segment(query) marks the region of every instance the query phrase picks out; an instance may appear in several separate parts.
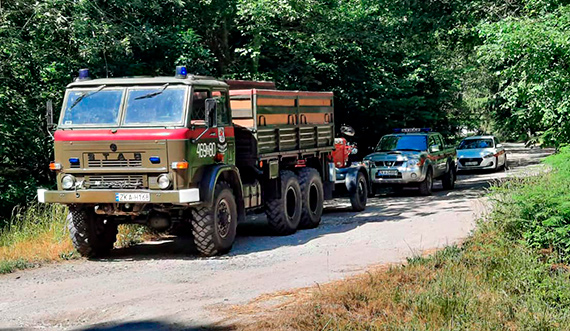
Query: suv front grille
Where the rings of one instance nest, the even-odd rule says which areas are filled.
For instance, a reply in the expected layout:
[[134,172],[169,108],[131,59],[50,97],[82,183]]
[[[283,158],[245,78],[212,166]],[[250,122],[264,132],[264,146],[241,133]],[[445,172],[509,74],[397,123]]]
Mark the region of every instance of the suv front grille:
[[85,187],[93,189],[98,189],[119,188],[127,189],[145,188],[144,179],[145,179],[143,175],[108,175],[93,175],[89,176],[85,182]]
[[402,161],[375,161],[376,168],[377,167],[398,167],[402,166],[404,162]]

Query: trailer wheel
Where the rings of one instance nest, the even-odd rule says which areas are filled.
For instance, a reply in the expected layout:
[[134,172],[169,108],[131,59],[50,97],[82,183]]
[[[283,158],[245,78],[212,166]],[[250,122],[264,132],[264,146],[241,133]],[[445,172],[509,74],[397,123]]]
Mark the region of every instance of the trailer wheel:
[[212,206],[199,207],[192,210],[192,233],[194,238],[194,242],[199,252],[205,256],[212,256],[227,253],[232,247],[236,237],[237,221],[237,205],[231,188],[226,182],[220,182],[216,184],[214,199]]
[[97,215],[93,210],[71,207],[67,217],[67,223],[71,239],[75,249],[79,252],[81,256],[88,257],[92,257],[103,256],[109,253],[115,243],[118,231],[118,227],[116,223],[112,222],[105,223],[103,218]]
[[442,179],[442,183],[443,189],[448,190],[449,190],[453,189],[455,185],[456,177],[455,167],[452,162],[449,166],[449,168],[448,172],[444,175]]
[[350,199],[353,211],[363,211],[366,207],[368,192],[367,182],[365,176],[362,172],[359,172],[356,179],[356,188],[354,192],[350,194]]
[[302,210],[300,222],[300,227],[305,228],[315,228],[320,224],[323,211],[324,195],[324,191],[322,181],[319,172],[313,168],[302,168],[299,172],[299,181],[302,199]]
[[281,187],[281,199],[276,199],[268,200],[266,204],[266,213],[269,225],[275,234],[280,235],[286,235],[294,233],[297,229],[300,223],[302,208],[302,196],[300,186],[297,178],[292,171],[280,171]]

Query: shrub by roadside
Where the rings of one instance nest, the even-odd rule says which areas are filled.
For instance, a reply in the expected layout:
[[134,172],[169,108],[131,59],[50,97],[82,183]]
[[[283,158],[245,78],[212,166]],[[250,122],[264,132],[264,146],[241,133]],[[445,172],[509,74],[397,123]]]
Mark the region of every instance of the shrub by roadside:
[[[70,240],[66,222],[67,208],[61,205],[51,204],[33,204],[24,208],[17,209],[7,226],[0,230],[0,274],[13,272],[17,269],[23,269],[39,265],[48,262],[79,258],[79,254],[75,251]],[[120,225],[115,247],[126,247],[156,237],[154,233],[149,232],[146,227],[135,225]]]
[[485,220],[480,221],[474,233],[461,247],[451,246],[428,257],[411,258],[406,265],[391,268],[387,271],[374,271],[348,280],[320,286],[313,290],[309,298],[259,315],[255,322],[236,325],[238,329],[255,330],[259,329],[292,330],[433,330],[446,329],[477,330],[570,330],[570,268],[558,262],[569,260],[567,248],[570,244],[570,222],[568,217],[570,208],[570,150],[565,149],[545,161],[553,167],[553,171],[535,177],[511,180],[493,190],[495,208]]

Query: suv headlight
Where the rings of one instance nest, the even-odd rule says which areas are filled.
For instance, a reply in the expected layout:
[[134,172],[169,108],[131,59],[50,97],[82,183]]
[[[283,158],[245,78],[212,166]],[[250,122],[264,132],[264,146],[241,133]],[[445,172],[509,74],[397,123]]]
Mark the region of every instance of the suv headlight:
[[420,166],[421,164],[421,160],[416,158],[411,158],[407,160],[407,166],[410,167]]
[[63,189],[68,190],[73,188],[75,184],[75,177],[71,175],[67,175],[63,176],[61,181],[62,187]]
[[163,174],[158,177],[157,182],[160,189],[166,189],[170,187],[171,181],[169,175],[165,174]]

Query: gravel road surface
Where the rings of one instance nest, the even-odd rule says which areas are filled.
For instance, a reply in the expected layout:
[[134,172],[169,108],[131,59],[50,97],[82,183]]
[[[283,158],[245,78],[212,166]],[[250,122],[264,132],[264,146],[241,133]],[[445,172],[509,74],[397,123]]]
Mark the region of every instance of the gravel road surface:
[[316,229],[300,231],[288,237],[270,237],[262,216],[250,217],[248,223],[240,226],[236,243],[230,255],[214,258],[199,258],[188,238],[144,243],[130,248],[115,250],[110,258],[99,260],[79,260],[56,264],[0,276],[0,328],[93,329],[103,330],[114,329],[194,328],[215,323],[227,317],[215,308],[221,305],[245,303],[264,293],[309,286],[342,278],[361,272],[373,265],[399,262],[412,255],[460,241],[467,236],[473,228],[476,220],[485,210],[483,195],[490,180],[542,170],[539,161],[551,151],[537,149],[530,150],[514,144],[508,145],[511,169],[505,172],[460,174],[455,191],[442,191],[440,182],[436,183],[434,196],[422,197],[412,190],[398,196],[389,193],[370,199],[366,211],[359,213],[350,212],[348,199],[339,199],[328,202],[321,226]]

